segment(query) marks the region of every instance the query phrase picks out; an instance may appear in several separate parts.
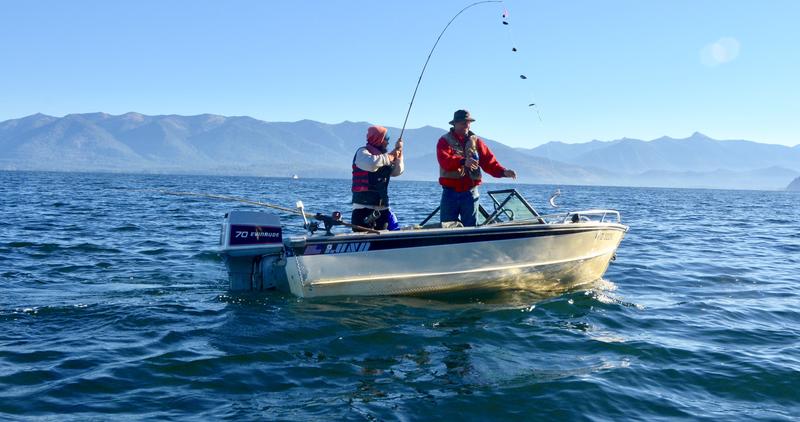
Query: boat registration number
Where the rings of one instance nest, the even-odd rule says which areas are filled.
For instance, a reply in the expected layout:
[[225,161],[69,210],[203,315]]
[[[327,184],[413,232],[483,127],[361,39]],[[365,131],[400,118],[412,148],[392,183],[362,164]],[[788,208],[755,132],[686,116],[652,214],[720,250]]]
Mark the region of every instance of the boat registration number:
[[595,238],[595,240],[606,241],[614,239],[612,233],[608,232],[597,232]]

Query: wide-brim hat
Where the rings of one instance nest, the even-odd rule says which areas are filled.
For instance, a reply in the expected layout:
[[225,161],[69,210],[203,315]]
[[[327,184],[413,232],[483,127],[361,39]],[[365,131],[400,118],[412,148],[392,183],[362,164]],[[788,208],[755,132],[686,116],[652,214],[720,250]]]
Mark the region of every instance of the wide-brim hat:
[[473,122],[476,120],[471,117],[471,116],[469,111],[465,110],[461,109],[463,110],[459,110],[455,111],[453,119],[448,124],[453,125],[458,122],[465,121]]

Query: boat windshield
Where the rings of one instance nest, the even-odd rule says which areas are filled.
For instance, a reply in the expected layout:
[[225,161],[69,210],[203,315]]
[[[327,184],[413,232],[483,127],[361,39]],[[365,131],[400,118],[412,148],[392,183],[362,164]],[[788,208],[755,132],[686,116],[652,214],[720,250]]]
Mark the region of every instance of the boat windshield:
[[[494,209],[491,213],[480,204],[478,206],[478,225],[480,226],[502,222],[532,220],[536,220],[540,223],[545,223],[545,220],[541,218],[538,212],[531,206],[527,202],[515,189],[506,189],[486,192],[493,201]],[[418,225],[427,228],[426,223],[441,210],[438,206]],[[432,223],[431,227],[442,227],[437,223]]]
[[538,213],[515,189],[507,189],[487,192],[493,202],[495,209],[486,219],[482,224],[488,224],[506,221],[531,220],[537,220],[543,222]]

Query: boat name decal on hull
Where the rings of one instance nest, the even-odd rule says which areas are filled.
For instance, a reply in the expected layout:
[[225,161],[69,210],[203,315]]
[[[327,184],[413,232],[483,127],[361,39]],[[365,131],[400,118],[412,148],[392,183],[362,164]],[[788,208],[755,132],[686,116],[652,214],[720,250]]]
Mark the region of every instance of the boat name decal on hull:
[[334,243],[324,244],[308,245],[304,251],[304,255],[331,254],[349,253],[358,252],[364,252],[369,251],[372,242],[346,242],[344,243]]

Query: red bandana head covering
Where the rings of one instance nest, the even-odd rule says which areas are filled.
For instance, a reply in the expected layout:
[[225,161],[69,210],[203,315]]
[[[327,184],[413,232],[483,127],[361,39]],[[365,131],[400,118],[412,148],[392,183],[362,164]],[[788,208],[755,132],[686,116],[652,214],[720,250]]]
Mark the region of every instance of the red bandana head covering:
[[375,125],[368,128],[367,135],[367,143],[377,147],[381,147],[384,139],[388,131],[385,127]]

